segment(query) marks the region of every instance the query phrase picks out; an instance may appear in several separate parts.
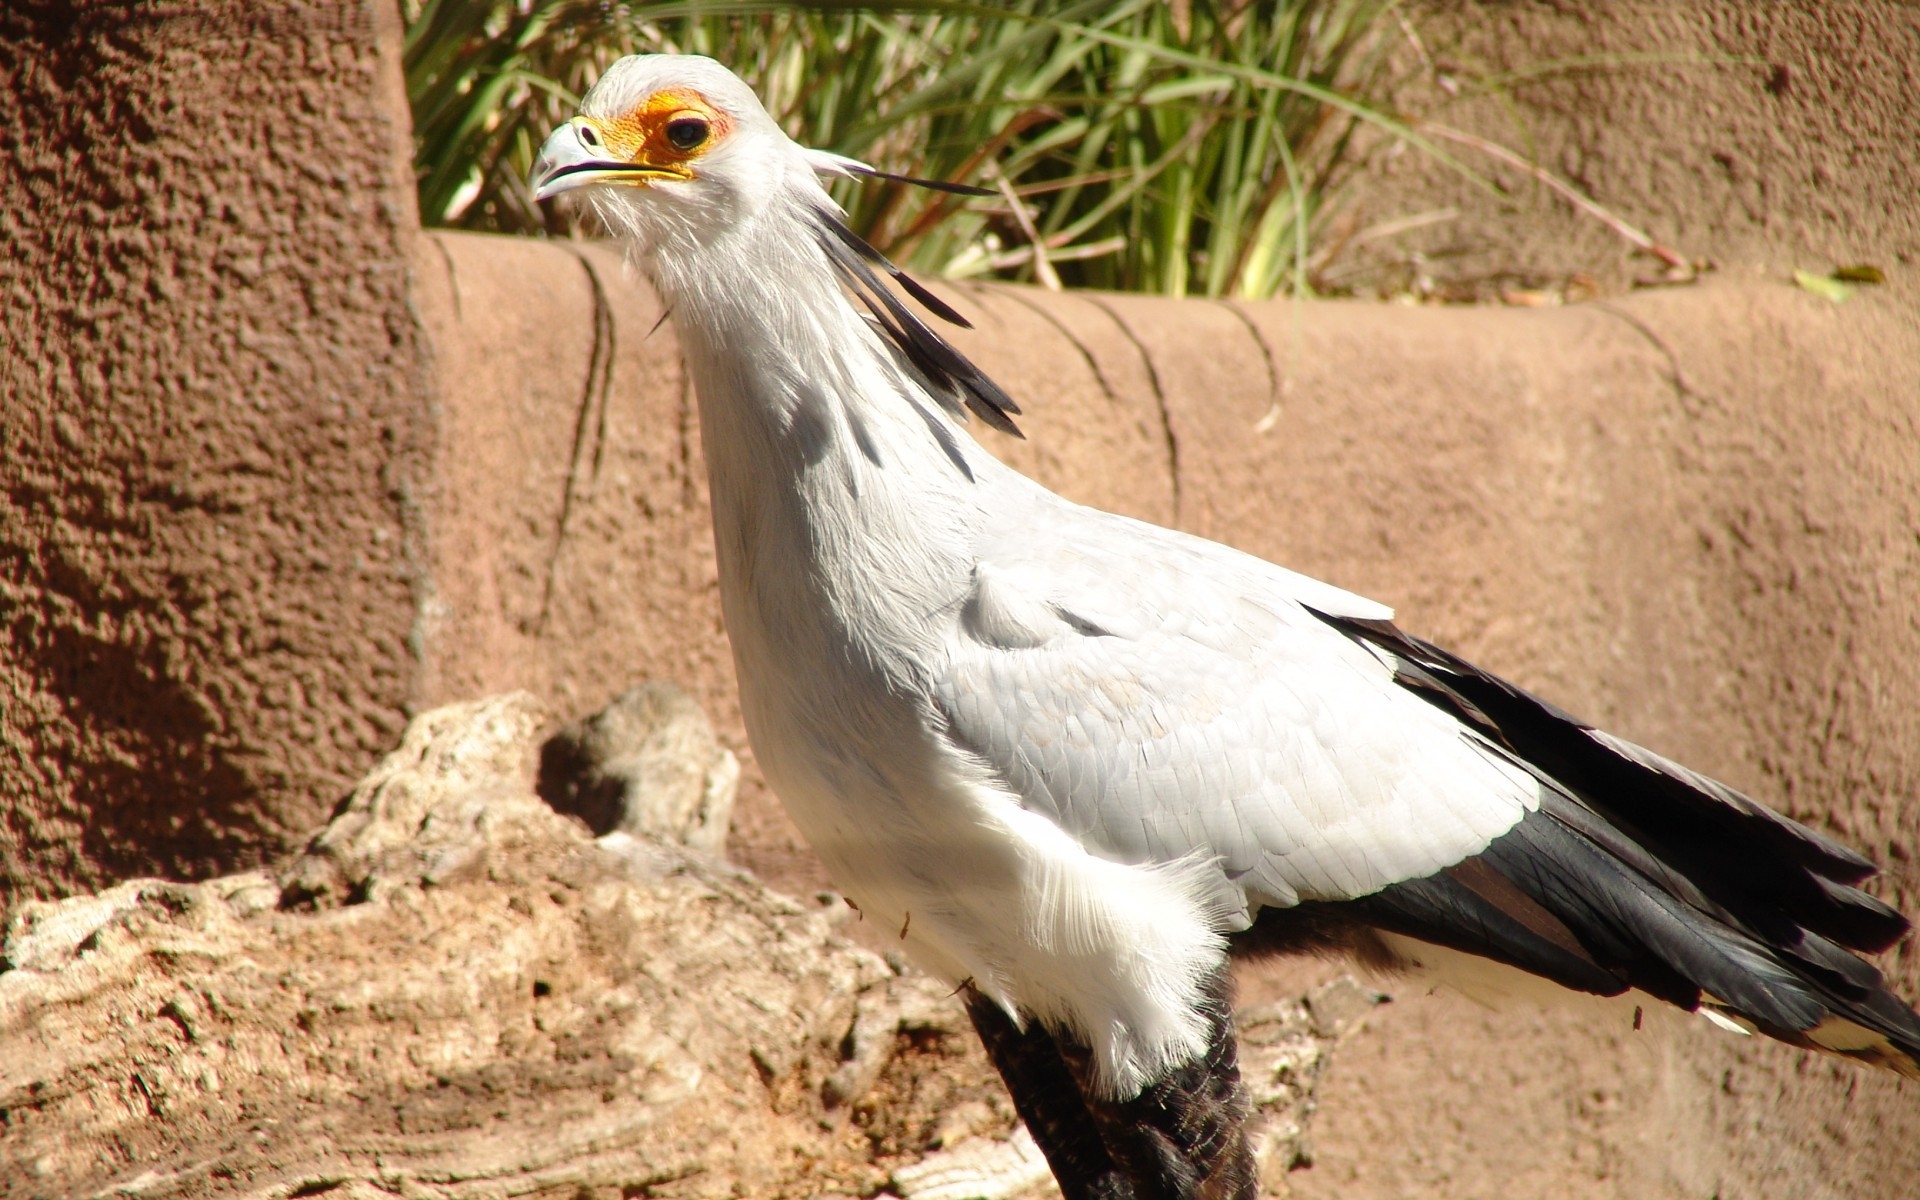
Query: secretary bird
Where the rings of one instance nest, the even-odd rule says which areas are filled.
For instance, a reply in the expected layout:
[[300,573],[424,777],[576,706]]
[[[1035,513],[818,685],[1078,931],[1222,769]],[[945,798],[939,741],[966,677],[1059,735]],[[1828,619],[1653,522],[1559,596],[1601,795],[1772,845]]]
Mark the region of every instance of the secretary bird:
[[539,198],[578,190],[670,306],[695,385],[710,482],[722,599],[749,737],[770,782],[844,894],[902,938],[914,962],[964,990],[972,1020],[1068,1198],[1252,1197],[1256,1189],[1230,1011],[1230,956],[1291,951],[1347,953],[1374,967],[1522,971],[1579,992],[1660,1000],[1739,1028],[1920,1077],[1920,1020],[1853,951],[1884,951],[1908,930],[1902,915],[1856,888],[1875,870],[1868,860],[1728,787],[1592,726],[1394,626],[1389,608],[1213,542],[1070,503],[990,457],[959,427],[967,414],[1012,435],[1016,403],[914,312],[966,322],[851,232],[819,177],[880,174],[863,163],[795,144],[736,76],[708,58],[660,55],[619,60],[545,143],[533,175]]

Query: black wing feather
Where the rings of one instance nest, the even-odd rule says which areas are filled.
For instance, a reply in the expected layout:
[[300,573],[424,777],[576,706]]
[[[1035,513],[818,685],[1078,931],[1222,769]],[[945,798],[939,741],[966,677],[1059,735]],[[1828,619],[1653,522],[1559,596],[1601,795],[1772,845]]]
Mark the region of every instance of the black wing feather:
[[1355,639],[1377,646],[1418,669],[1418,680],[1408,683],[1430,699],[1436,685],[1458,696],[1450,708],[1483,733],[1543,777],[1551,780],[1724,909],[1765,924],[1771,911],[1857,950],[1882,951],[1904,935],[1909,925],[1900,915],[1851,886],[1876,873],[1873,864],[1850,849],[1775,812],[1743,794],[1636,745],[1597,730],[1547,702],[1385,622],[1324,617]]
[[[1509,911],[1445,872],[1425,878],[1407,881],[1365,898],[1340,905],[1373,927],[1510,964],[1572,989],[1602,996],[1620,995],[1629,985],[1597,964],[1593,956],[1572,951],[1515,918]],[[1306,902],[1315,906],[1334,907],[1333,902]]]
[[[1870,861],[1727,786],[1590,726],[1538,698],[1384,622],[1320,615],[1327,623],[1388,657],[1402,686],[1455,717],[1466,735],[1528,770],[1541,784],[1541,806],[1471,859],[1427,878],[1401,882],[1358,900],[1263,912],[1261,924],[1299,920],[1318,930],[1345,920],[1494,959],[1583,991],[1612,995],[1634,988],[1687,1009],[1711,1006],[1781,1040],[1848,1055],[1920,1077],[1920,1016],[1886,989],[1880,973],[1852,952],[1886,950],[1910,928],[1901,914],[1854,887],[1875,871]],[[1285,943],[1286,934],[1258,934],[1250,947]]]

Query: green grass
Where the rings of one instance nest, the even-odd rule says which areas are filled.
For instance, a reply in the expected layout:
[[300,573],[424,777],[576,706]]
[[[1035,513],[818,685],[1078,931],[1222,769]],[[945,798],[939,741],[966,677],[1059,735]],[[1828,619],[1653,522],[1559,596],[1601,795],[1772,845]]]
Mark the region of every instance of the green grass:
[[562,233],[564,219],[533,204],[524,179],[540,142],[608,63],[626,53],[668,51],[708,53],[742,74],[794,137],[902,173],[1005,187],[1002,200],[970,200],[889,184],[843,182],[835,187],[858,229],[905,264],[926,274],[979,275],[1168,294],[1258,297],[1311,290],[1307,272],[1351,166],[1354,134],[1368,124],[1448,158],[1376,106],[1396,28],[1391,0],[1247,0],[1229,4],[1140,0],[872,3],[626,3],[585,0],[428,0],[407,4],[406,76],[418,142],[421,215],[428,224],[504,231]]

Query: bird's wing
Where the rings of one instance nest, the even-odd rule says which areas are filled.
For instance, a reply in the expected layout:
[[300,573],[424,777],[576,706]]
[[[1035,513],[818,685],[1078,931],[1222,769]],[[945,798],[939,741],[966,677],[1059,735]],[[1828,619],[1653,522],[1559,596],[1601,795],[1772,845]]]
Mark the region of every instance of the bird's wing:
[[1308,611],[1381,621],[1391,614],[1381,606],[1213,543],[1096,511],[1067,506],[1021,522],[1017,535],[985,544],[934,692],[949,734],[1029,809],[1044,814],[1101,856],[1136,864],[1204,857],[1216,863],[1224,895],[1257,904],[1353,898],[1448,867],[1482,850],[1538,803],[1538,782],[1448,715],[1396,686],[1388,662]]
[[1098,855],[1130,863],[1209,859],[1218,871],[1217,905],[1297,904],[1274,945],[1340,920],[1511,965],[1577,989],[1611,996],[1632,988],[1799,1043],[1920,1076],[1920,1020],[1852,950],[1883,951],[1907,930],[1900,914],[1855,888],[1872,864],[1727,787],[1587,725],[1393,626],[1380,606],[1213,544],[1088,510],[1038,505],[1014,537],[985,545],[934,693],[951,735],[1028,808],[1048,816]]

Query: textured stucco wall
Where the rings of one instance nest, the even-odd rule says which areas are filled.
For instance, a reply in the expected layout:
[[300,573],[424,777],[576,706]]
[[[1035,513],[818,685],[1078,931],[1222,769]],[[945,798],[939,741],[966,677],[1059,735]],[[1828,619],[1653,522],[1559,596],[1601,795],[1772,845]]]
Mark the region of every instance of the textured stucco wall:
[[395,27],[381,4],[197,2],[178,5],[11,3],[0,15],[0,325],[0,788],[0,894],[58,891],[140,871],[195,877],[257,861],[296,842],[398,733],[416,672],[407,641],[414,614],[408,499],[425,459],[427,394],[420,326],[411,306],[405,248],[414,227],[404,111],[393,99]]
[[[1526,154],[1656,239],[1738,278],[1869,261],[1887,270],[1891,287],[1920,297],[1920,45],[1920,8],[1906,0],[1600,0],[1423,0],[1408,10],[1421,42],[1402,44],[1398,59],[1409,72],[1402,108]],[[1556,277],[1583,271],[1611,287],[1658,275],[1661,265],[1512,166],[1457,142],[1445,145],[1505,191],[1492,195],[1418,152],[1384,156],[1353,191],[1352,228],[1451,210],[1457,217],[1366,244],[1355,257],[1389,261],[1423,253],[1423,271],[1443,281],[1510,272]]]

